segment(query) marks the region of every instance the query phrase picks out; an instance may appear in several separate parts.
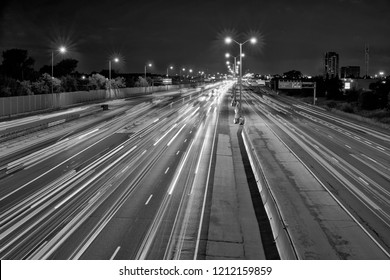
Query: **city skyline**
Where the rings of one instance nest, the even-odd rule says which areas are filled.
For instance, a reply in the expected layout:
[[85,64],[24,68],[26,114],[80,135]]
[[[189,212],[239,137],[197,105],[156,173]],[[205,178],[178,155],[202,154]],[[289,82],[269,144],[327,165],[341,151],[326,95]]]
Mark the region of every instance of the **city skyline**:
[[[274,1],[270,3],[263,3],[256,1],[248,1],[238,6],[229,1],[200,2],[193,6],[177,1],[149,1],[145,3],[128,3],[124,1],[102,1],[91,6],[84,2],[68,1],[57,1],[53,3],[46,1],[35,1],[33,8],[24,0],[4,2],[1,9],[0,42],[0,51],[15,48],[26,49],[36,61],[34,66],[37,70],[44,65],[49,65],[52,50],[64,44],[69,51],[63,57],[78,59],[78,72],[100,71],[107,68],[110,57],[119,56],[121,62],[112,66],[122,73],[142,73],[145,63],[151,62],[155,66],[150,70],[155,73],[165,73],[167,66],[174,66],[172,74],[176,73],[181,66],[209,72],[226,72],[225,52],[238,53],[238,46],[226,46],[223,41],[224,36],[231,35],[239,41],[246,40],[248,36],[257,35],[259,42],[254,46],[246,45],[243,51],[246,55],[243,71],[249,70],[257,73],[278,74],[294,69],[306,75],[323,75],[323,53],[333,51],[340,55],[340,66],[357,65],[364,69],[364,44],[370,44],[370,66],[369,71],[372,76],[379,71],[390,72],[390,41],[384,34],[390,34],[390,21],[386,15],[390,9],[389,3],[383,0],[367,1],[348,0],[318,1]],[[58,54],[57,61],[62,58]]]

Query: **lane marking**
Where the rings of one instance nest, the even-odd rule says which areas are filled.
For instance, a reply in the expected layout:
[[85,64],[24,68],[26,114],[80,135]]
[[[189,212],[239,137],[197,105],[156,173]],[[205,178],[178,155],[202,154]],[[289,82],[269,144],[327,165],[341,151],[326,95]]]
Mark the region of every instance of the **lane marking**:
[[149,205],[148,204],[150,201],[153,195],[152,193],[147,200],[145,204],[145,205]]
[[110,260],[113,260],[120,249],[122,247],[118,246],[111,257],[110,256]]
[[179,149],[176,154],[177,156],[180,152],[180,151]]
[[377,146],[375,147],[383,151],[386,149],[381,148],[383,147]]
[[358,176],[359,180],[361,180],[365,185],[369,186],[369,183],[364,180],[363,178],[359,177]]
[[169,169],[169,167],[168,167],[165,172],[166,175]]
[[345,145],[347,148],[352,149],[349,145]]
[[167,146],[171,146],[170,145],[176,138],[184,128],[186,125],[185,123],[182,128],[181,126],[181,128],[174,136],[168,143]]

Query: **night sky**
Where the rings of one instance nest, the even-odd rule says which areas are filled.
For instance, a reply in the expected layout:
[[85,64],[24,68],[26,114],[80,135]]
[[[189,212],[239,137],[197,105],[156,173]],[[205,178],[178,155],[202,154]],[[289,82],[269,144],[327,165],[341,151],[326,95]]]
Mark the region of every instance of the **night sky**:
[[[223,38],[230,33],[236,41],[243,42],[254,34],[259,40],[257,45],[245,44],[243,50],[246,55],[243,68],[257,73],[270,74],[282,73],[294,69],[308,75],[317,75],[322,73],[322,62],[324,51],[334,51],[340,54],[340,66],[359,65],[364,75],[364,43],[370,44],[370,75],[383,70],[387,76],[390,72],[390,0],[308,0],[294,1],[290,0],[254,1],[185,1],[155,0],[135,1],[123,0],[95,1],[72,0],[62,1],[47,1],[41,0],[27,1],[0,1],[0,51],[15,48],[26,49],[36,61],[35,66],[37,70],[45,64],[51,64],[51,51],[64,44],[69,51],[64,57],[77,59],[79,63],[77,70],[81,72],[99,71],[107,68],[110,57],[119,56],[121,61],[113,67],[121,72],[143,72],[145,63],[152,62],[154,66],[151,72],[164,73],[169,64],[174,66],[173,74],[181,67],[192,67],[195,71],[226,72],[225,53],[229,52],[234,55],[238,55],[239,49],[237,44],[225,45]],[[58,53],[55,58],[57,63],[62,56]]]

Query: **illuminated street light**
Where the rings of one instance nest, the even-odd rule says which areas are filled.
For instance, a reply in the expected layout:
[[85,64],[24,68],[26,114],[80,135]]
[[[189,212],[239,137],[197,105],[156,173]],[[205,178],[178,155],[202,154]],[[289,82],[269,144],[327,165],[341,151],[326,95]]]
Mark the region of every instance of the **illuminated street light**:
[[[242,50],[242,46],[246,43],[250,41],[253,45],[254,44],[258,41],[257,40],[255,37],[253,37],[247,40],[242,43],[240,43],[234,40],[230,37],[226,37],[225,40],[226,43],[229,44],[233,41],[234,42],[239,45],[240,49],[240,55],[239,53],[240,61],[240,73],[239,77],[240,85],[240,96],[239,113],[241,117],[242,107],[242,59],[243,55]],[[234,100],[235,102],[236,98],[234,95]]]
[[[144,69],[144,74],[145,82],[147,82],[146,75],[146,71],[147,67],[152,67],[152,65],[150,62],[149,64],[145,64]],[[149,84],[145,85],[145,92],[146,94],[147,85]]]
[[167,67],[167,72],[166,76],[169,77],[169,69],[171,69],[172,71],[173,67],[174,66],[169,66],[171,67]]
[[[51,59],[52,73],[51,77],[52,75],[51,91],[53,95],[53,88],[54,72],[54,50],[52,50]],[[62,46],[60,48],[59,46],[58,52],[62,53],[62,54],[67,52],[66,47]]]
[[111,66],[112,68],[111,64],[113,60],[115,63],[119,62],[119,60],[116,56],[114,59],[110,59],[109,62],[109,82],[108,80],[109,84],[109,94],[111,94]]

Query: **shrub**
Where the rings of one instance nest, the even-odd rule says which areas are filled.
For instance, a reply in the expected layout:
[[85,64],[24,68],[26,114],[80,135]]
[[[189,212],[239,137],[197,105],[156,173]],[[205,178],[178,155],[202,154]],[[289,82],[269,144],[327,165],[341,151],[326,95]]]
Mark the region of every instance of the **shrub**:
[[345,112],[348,113],[354,113],[354,107],[349,103],[342,103],[339,108],[340,110]]

